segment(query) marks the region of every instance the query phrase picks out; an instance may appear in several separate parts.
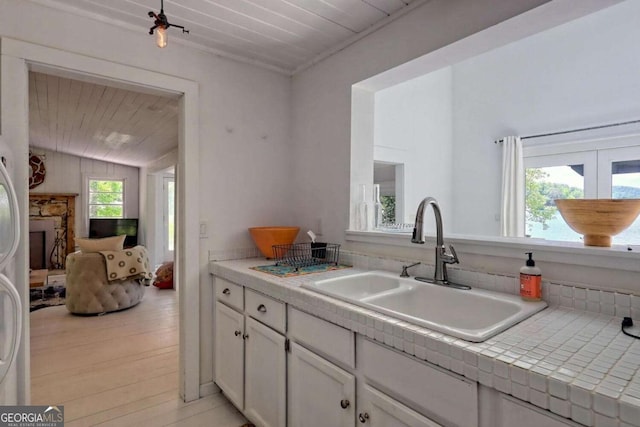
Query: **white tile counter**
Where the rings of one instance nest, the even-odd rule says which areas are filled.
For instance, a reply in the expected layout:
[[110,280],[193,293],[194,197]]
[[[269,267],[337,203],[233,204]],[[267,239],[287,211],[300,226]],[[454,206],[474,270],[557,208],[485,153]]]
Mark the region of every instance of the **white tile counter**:
[[[471,343],[420,327],[347,303],[299,287],[304,282],[352,274],[362,270],[346,269],[287,278],[282,278],[250,269],[250,267],[268,264],[263,258],[210,262],[210,273],[274,297],[307,312],[454,372],[487,386],[587,426],[601,426],[640,427],[640,340],[625,336],[620,329],[621,318],[605,314],[577,310],[553,305],[506,331],[482,343]],[[634,326],[636,334],[640,328]]]

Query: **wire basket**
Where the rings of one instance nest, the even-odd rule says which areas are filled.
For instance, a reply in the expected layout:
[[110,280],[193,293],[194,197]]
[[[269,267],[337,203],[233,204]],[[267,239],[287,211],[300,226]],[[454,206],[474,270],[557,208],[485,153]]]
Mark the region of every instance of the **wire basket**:
[[275,257],[275,265],[291,266],[296,268],[317,265],[329,264],[338,265],[340,244],[327,243],[312,243],[308,242],[295,244],[275,245],[272,246]]

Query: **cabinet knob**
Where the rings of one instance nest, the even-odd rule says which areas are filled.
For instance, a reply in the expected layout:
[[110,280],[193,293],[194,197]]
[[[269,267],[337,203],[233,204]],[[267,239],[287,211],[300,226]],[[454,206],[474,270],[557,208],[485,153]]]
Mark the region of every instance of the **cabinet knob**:
[[239,336],[241,335],[241,331],[239,330],[237,330],[234,332],[235,336]]
[[257,308],[258,311],[262,313],[266,313],[267,311],[267,309],[265,305],[264,304],[260,304]]
[[247,334],[246,334],[241,337],[246,340],[247,339],[249,338],[249,335]]
[[345,409],[349,407],[350,405],[350,401],[346,399],[344,399],[340,401],[340,404],[341,408]]
[[369,418],[369,414],[365,412],[366,413],[360,413],[358,416],[360,422],[362,423],[366,423],[366,422]]
[[225,288],[222,292],[224,295],[228,295],[230,294],[230,290],[229,288]]

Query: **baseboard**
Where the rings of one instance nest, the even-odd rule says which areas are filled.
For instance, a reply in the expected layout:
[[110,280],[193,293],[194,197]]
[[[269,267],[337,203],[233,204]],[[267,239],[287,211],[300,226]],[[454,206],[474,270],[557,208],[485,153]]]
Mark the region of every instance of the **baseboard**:
[[219,387],[213,382],[207,382],[209,383],[201,384],[200,387],[200,397],[202,397],[210,395],[219,393],[221,391]]

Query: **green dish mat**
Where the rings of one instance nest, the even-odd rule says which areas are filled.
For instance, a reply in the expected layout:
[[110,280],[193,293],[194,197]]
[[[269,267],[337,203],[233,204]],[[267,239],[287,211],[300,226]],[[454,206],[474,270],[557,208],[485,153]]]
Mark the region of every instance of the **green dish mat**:
[[351,266],[345,265],[321,264],[323,265],[316,265],[296,268],[289,266],[268,265],[262,266],[251,267],[251,269],[281,277],[291,277],[309,274],[338,270],[347,268],[351,268]]

